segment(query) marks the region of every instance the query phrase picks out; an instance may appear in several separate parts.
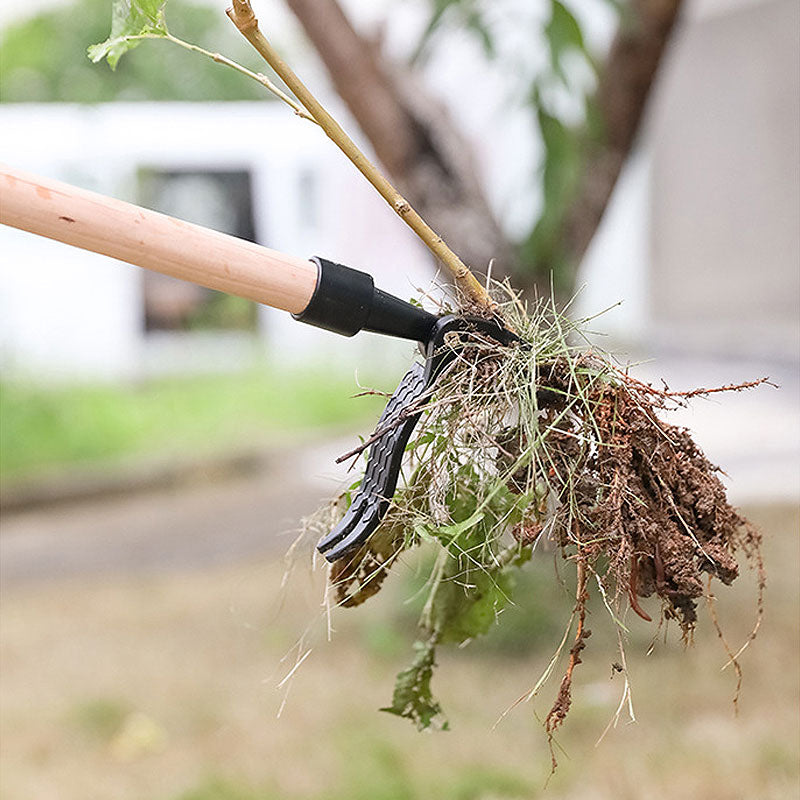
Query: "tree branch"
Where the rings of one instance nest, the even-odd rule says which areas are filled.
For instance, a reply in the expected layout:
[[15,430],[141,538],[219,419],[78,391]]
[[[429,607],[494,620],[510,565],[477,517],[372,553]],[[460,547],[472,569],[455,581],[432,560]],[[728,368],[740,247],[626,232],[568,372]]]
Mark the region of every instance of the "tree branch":
[[557,292],[567,297],[572,291],[575,274],[602,219],[623,166],[631,152],[643,118],[645,106],[680,10],[683,0],[629,0],[623,11],[622,23],[599,75],[590,121],[571,132],[578,156],[576,177],[565,176],[563,199],[543,226],[538,226],[518,253],[502,232],[487,204],[468,144],[441,106],[399,66],[386,64],[375,44],[356,31],[336,0],[286,0],[325,63],[332,81],[387,170],[424,215],[457,247],[469,264],[482,265],[496,258],[495,278],[513,273],[521,289],[553,284]]
[[641,126],[646,104],[680,10],[683,0],[632,0],[631,9],[624,17],[600,75],[595,98],[595,106],[600,118],[601,128],[600,139],[590,146],[575,199],[571,204],[564,223],[564,251],[572,267],[576,270],[600,223],[624,164],[629,156]]

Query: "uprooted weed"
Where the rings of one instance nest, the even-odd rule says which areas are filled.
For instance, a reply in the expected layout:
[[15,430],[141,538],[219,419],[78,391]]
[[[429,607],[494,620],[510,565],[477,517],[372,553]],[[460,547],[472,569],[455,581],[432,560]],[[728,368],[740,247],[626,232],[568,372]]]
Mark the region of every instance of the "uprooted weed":
[[[626,606],[650,622],[637,599],[655,594],[661,599],[661,619],[676,621],[686,642],[692,639],[699,599],[710,596],[703,578],[729,584],[738,576],[737,554],[743,554],[760,577],[754,636],[761,618],[764,581],[760,533],[729,504],[716,467],[708,461],[686,430],[659,419],[659,413],[710,391],[737,391],[762,382],[680,393],[652,387],[632,378],[607,355],[588,346],[577,325],[542,305],[532,314],[509,293],[501,310],[524,344],[506,347],[475,333],[462,341],[456,358],[441,376],[406,453],[405,478],[382,525],[358,553],[330,567],[330,583],[338,605],[356,606],[378,592],[390,566],[405,550],[426,543],[438,550],[425,590],[426,596],[414,661],[398,678],[389,712],[412,720],[419,728],[447,724],[430,686],[437,645],[464,642],[489,630],[505,605],[513,601],[514,573],[528,561],[539,544],[548,540],[576,570],[575,606],[565,635],[545,674],[523,699],[534,697],[551,674],[575,627],[561,684],[544,724],[553,754],[553,735],[569,713],[574,668],[581,660],[591,632],[585,625],[589,594],[595,589],[619,628],[620,648],[625,638],[621,620]],[[348,505],[350,495],[345,495],[308,524],[312,534],[326,533]],[[736,655],[725,645],[740,682],[741,674]]]

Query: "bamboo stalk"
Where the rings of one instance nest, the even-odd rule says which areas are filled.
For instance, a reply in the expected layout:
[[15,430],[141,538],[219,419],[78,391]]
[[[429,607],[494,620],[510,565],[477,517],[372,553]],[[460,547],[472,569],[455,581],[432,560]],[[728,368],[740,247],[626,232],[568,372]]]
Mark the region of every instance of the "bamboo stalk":
[[240,32],[260,54],[302,104],[330,138],[402,219],[411,228],[446,269],[472,302],[484,309],[493,311],[497,308],[484,287],[470,270],[413,208],[409,203],[357,146],[280,56],[259,29],[258,22],[248,0],[232,0],[233,6],[227,10],[227,14]]

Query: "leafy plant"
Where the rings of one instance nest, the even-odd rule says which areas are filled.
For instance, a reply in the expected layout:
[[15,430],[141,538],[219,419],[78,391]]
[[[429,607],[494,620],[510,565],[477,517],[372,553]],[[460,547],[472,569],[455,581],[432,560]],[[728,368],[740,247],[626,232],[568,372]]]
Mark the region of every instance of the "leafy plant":
[[[602,142],[605,135],[594,108],[594,89],[598,75],[598,61],[587,45],[581,23],[568,5],[560,0],[546,0],[541,3],[543,18],[529,14],[521,14],[514,4],[486,3],[475,0],[434,0],[426,27],[411,58],[412,63],[423,63],[434,50],[436,39],[457,30],[467,32],[478,42],[489,59],[498,63],[505,74],[516,76],[518,102],[530,110],[533,125],[544,147],[536,180],[542,191],[542,205],[528,233],[519,244],[520,261],[524,268],[515,278],[519,287],[526,287],[532,280],[552,281],[553,287],[562,297],[571,293],[574,268],[574,256],[564,250],[564,226],[578,191],[579,181],[591,150]],[[519,20],[515,24],[527,27],[527,40],[541,43],[546,58],[539,68],[535,59],[521,69],[516,53],[505,48],[501,22],[508,24],[509,19]],[[618,14],[623,5],[615,0],[598,0],[598,4],[606,3]]]
[[[106,0],[74,0],[68,5],[54,7],[4,27],[0,35],[0,103],[52,102],[95,103],[122,100],[226,101],[271,99],[256,82],[241,79],[231,70],[222,69],[210,59],[200,60],[178,47],[161,48],[157,58],[146,48],[134,50],[118,62],[115,70],[99,69],[84,56],[89,46],[106,38],[109,31],[108,18],[110,3]],[[233,59],[246,63],[248,48],[222,15],[205,5],[196,5],[186,0],[169,0],[169,11],[183,39],[197,43],[214,42],[215,47],[224,49]]]
[[280,89],[266,76],[248,69],[236,61],[217,52],[213,52],[173,35],[168,29],[165,11],[167,0],[112,0],[112,15],[111,32],[105,41],[90,46],[87,51],[90,59],[96,63],[105,59],[114,70],[123,54],[133,50],[144,40],[163,40],[225,66],[257,82],[274,96],[290,106],[297,115],[314,122],[314,118],[305,112],[295,100]]
[[416,655],[411,665],[400,673],[397,678],[391,705],[380,710],[411,720],[421,730],[437,725],[445,731],[449,725],[443,718],[440,704],[434,699],[430,685],[435,664],[435,643],[430,640],[414,642]]
[[92,46],[87,50],[92,61],[97,62],[105,58],[113,69],[117,64],[122,55],[140,44],[143,38],[165,38],[169,37],[164,12],[166,0],[119,0],[112,5],[112,23],[110,35],[104,42]]

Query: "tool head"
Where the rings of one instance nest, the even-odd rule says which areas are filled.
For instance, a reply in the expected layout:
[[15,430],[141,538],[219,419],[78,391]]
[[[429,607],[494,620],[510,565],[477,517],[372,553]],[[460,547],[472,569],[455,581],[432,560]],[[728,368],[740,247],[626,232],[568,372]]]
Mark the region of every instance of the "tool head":
[[385,516],[397,485],[404,452],[409,439],[431,395],[433,384],[442,371],[456,356],[460,349],[478,338],[488,337],[506,346],[519,341],[518,337],[495,320],[454,315],[447,315],[435,319],[424,344],[425,363],[416,362],[403,378],[387,404],[377,424],[375,436],[370,448],[365,473],[358,491],[346,513],[334,530],[319,542],[317,549],[330,562],[346,557],[361,548]]

